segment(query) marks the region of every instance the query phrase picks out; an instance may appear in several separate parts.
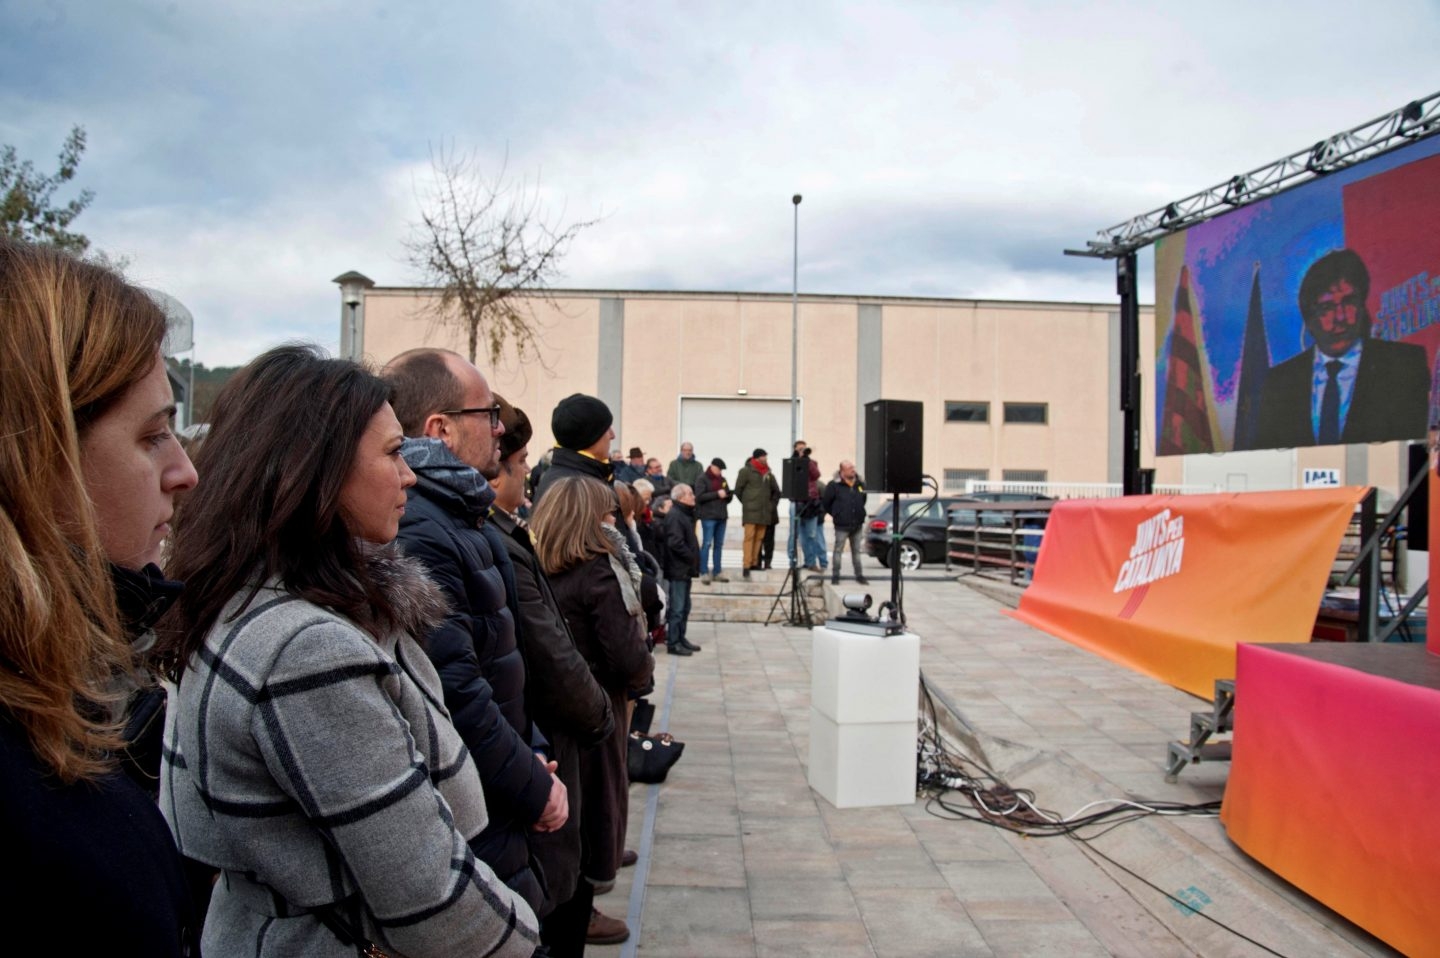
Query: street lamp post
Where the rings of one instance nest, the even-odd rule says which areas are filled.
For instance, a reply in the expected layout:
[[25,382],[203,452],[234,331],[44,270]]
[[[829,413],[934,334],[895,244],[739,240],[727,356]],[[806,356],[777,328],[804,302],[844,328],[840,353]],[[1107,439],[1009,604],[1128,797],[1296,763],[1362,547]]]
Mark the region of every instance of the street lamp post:
[[793,232],[794,242],[792,264],[792,375],[790,433],[792,456],[794,446],[798,438],[797,416],[798,412],[798,209],[803,197],[799,193],[792,196],[794,211],[794,227]]

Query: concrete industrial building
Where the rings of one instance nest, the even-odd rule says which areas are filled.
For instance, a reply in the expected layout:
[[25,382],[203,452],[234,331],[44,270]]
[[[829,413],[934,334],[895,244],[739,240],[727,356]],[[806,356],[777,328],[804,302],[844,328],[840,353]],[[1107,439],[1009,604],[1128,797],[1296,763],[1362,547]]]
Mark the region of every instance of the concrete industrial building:
[[[864,470],[864,404],[878,398],[924,402],[924,468],[949,492],[962,492],[968,479],[1077,484],[1119,484],[1122,470],[1123,424],[1118,407],[1120,360],[1118,307],[1106,304],[801,294],[798,303],[798,430],[828,475],[841,459],[853,459]],[[545,297],[528,295],[543,361],[521,364],[508,352],[494,369],[483,355],[477,360],[496,390],[533,415],[532,459],[549,446],[548,413],[563,396],[581,391],[601,397],[614,411],[617,448],[636,446],[668,463],[682,441],[691,441],[701,459],[724,458],[731,478],[755,446],[765,447],[777,461],[789,450],[792,301],[788,294],[614,290],[558,290]],[[1299,488],[1305,469],[1333,469],[1345,484],[1373,484],[1393,495],[1401,483],[1406,452],[1401,443],[1160,458],[1154,457],[1154,318],[1148,306],[1141,314],[1142,400],[1141,465],[1156,470],[1156,484],[1240,490]],[[428,344],[464,351],[464,338],[454,327],[438,324],[429,309],[437,294],[426,288],[378,286],[358,272],[335,278],[341,289],[341,354],[382,363],[406,349]]]

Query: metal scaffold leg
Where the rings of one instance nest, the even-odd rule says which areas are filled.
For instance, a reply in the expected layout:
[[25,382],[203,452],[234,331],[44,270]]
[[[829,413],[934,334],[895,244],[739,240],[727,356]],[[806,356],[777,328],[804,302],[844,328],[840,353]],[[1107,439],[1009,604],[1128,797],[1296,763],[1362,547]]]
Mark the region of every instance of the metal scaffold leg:
[[1233,678],[1215,681],[1215,694],[1211,712],[1191,712],[1190,734],[1188,742],[1171,742],[1168,746],[1164,780],[1168,783],[1176,783],[1179,773],[1188,765],[1208,761],[1229,761],[1231,757],[1231,741],[1210,742],[1212,736],[1233,732],[1235,685]]

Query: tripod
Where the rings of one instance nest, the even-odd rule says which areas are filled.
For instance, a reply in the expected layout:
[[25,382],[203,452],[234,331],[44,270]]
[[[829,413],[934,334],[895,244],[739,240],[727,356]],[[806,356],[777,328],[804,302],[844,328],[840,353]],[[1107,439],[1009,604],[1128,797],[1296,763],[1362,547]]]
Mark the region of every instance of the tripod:
[[783,587],[777,595],[764,624],[768,625],[778,620],[777,614],[785,604],[788,596],[788,613],[785,617],[785,625],[811,627],[815,625],[814,616],[811,610],[801,582],[801,571],[798,565],[792,560],[791,566]]

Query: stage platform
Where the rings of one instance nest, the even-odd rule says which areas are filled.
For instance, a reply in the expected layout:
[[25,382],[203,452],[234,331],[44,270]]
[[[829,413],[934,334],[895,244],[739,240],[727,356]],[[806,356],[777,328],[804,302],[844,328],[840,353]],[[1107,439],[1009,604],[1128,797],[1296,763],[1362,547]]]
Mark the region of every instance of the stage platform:
[[1434,902],[1435,887],[1440,887],[1440,817],[1435,814],[1440,787],[1440,657],[1417,645],[1317,643],[1306,645],[1241,645],[1238,649],[1233,757],[1222,816],[1228,834],[1242,849],[1283,878],[1410,956],[1440,955],[1440,909]]

